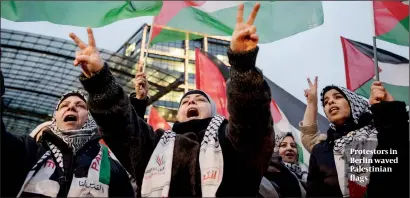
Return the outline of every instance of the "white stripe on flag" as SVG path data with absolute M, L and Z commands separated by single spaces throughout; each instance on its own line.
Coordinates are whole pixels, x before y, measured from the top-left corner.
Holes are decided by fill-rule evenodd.
M 378 66 L 381 68 L 382 71 L 379 74 L 380 81 L 388 83 L 393 85 L 400 86 L 409 86 L 409 64 L 398 64 L 382 63 L 380 61 Z
M 213 12 L 227 8 L 235 7 L 241 3 L 246 2 L 244 1 L 206 1 L 203 5 L 199 6 L 191 6 L 202 11 L 210 13 Z
M 291 125 L 286 116 L 278 106 L 278 108 L 279 110 L 282 117 L 282 118 L 278 123 L 274 124 L 275 135 L 277 133 L 282 133 L 291 132 L 295 140 L 296 144 L 297 144 L 302 148 L 303 152 L 303 160 L 301 163 L 308 165 L 310 156 L 310 154 L 304 147 L 301 141 L 301 132 L 296 128 Z

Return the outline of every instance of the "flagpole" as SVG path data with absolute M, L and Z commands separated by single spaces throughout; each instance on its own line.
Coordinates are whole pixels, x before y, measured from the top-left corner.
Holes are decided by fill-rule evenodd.
M 155 18 L 154 16 L 153 19 L 150 29 L 149 34 L 149 38 L 147 39 L 149 39 L 147 43 L 145 51 L 147 53 L 143 56 L 146 56 L 144 57 L 143 72 L 145 72 L 146 62 L 147 62 L 148 52 L 150 45 L 152 34 L 154 26 L 154 22 Z
M 376 30 L 375 20 L 374 7 L 374 2 L 372 1 L 371 0 L 372 6 L 371 5 L 372 11 L 372 15 L 373 33 L 373 38 L 372 36 L 373 42 L 373 56 L 375 68 L 375 75 L 376 81 L 379 81 L 379 77 L 378 60 L 377 53 Z
M 377 49 L 376 40 L 376 36 L 373 36 L 373 49 L 374 57 L 375 73 L 376 81 L 379 81 L 379 75 L 378 62 Z

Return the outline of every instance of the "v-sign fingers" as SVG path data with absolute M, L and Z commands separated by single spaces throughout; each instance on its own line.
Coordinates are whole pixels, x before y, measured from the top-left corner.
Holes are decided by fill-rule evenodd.
M 85 49 L 87 47 L 83 41 L 75 34 L 74 33 L 70 33 L 69 35 L 71 38 L 77 45 L 80 49 Z
M 258 3 L 256 3 L 248 19 L 248 20 L 247 24 L 249 25 L 253 25 L 254 22 L 256 18 L 258 11 L 260 7 L 260 4 Z
M 316 75 L 315 80 L 315 84 L 314 84 L 317 89 L 318 83 L 318 77 Z
M 96 47 L 96 43 L 94 37 L 93 32 L 91 28 L 87 28 L 88 38 L 88 42 L 89 46 Z
M 307 80 L 310 88 L 311 87 L 313 86 L 313 85 L 310 79 L 311 78 L 307 78 Z
M 239 24 L 243 23 L 243 16 L 244 8 L 244 4 L 240 4 L 238 7 L 237 18 L 237 24 Z

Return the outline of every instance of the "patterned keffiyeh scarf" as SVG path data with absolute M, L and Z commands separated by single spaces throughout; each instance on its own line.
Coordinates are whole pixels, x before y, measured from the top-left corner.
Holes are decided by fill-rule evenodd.
M 78 91 L 72 91 L 63 95 L 57 105 L 54 114 L 52 122 L 50 128 L 54 134 L 60 137 L 69 147 L 73 149 L 73 153 L 76 153 L 83 145 L 89 141 L 92 136 L 98 132 L 98 128 L 96 123 L 92 117 L 90 113 L 88 113 L 88 118 L 82 128 L 75 130 L 62 130 L 58 128 L 56 123 L 56 119 L 54 118 L 59 106 L 63 100 L 70 96 L 74 95 L 79 97 L 86 101 L 84 94 Z
M 303 164 L 298 161 L 299 162 L 293 163 L 283 162 L 286 167 L 293 173 L 295 174 L 297 178 L 303 182 L 307 182 L 308 168 Z M 292 137 L 294 140 L 293 134 L 290 132 L 285 133 L 281 132 L 280 132 L 275 135 L 275 145 L 274 152 L 279 152 L 279 149 L 280 145 L 285 138 L 286 137 Z M 298 157 L 297 155 L 297 159 L 299 159 Z
M 352 150 L 359 151 L 371 151 L 377 148 L 377 131 L 372 121 L 365 123 L 359 123 L 362 117 L 371 115 L 370 106 L 369 102 L 364 98 L 343 87 L 340 87 L 333 85 L 324 88 L 321 94 L 322 100 L 322 106 L 324 95 L 329 89 L 335 89 L 342 93 L 349 102 L 351 110 L 351 117 L 353 121 L 352 125 L 363 126 L 349 132 L 345 135 L 335 140 L 333 150 L 336 167 L 338 175 L 340 188 L 344 196 L 357 197 L 363 197 L 366 191 L 370 178 L 370 172 L 366 171 L 359 171 L 370 167 L 371 163 L 353 163 L 352 159 L 372 159 L 373 155 L 369 152 L 351 152 Z M 337 129 L 335 125 L 330 124 L 331 128 L 336 131 Z M 355 178 L 367 178 L 362 180 L 354 179 Z
M 155 149 L 145 170 L 141 191 L 142 197 L 168 197 L 171 183 L 173 158 L 176 133 L 171 131 L 166 131 L 160 140 Z M 218 133 L 219 129 L 225 118 L 218 115 L 214 116 L 207 128 L 203 139 L 201 143 L 199 157 L 199 162 L 201 174 L 201 191 L 203 197 L 215 197 L 218 189 L 222 181 L 223 173 L 223 161 L 222 148 L 219 143 Z

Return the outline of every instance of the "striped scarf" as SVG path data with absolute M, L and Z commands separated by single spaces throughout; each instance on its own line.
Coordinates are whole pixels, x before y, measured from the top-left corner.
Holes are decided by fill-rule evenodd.
M 58 178 L 61 178 L 61 173 L 64 173 L 64 168 L 62 167 L 62 163 L 56 163 L 56 159 L 61 153 L 57 152 L 55 145 L 48 143 L 50 149 L 41 157 L 28 174 L 24 183 L 17 197 L 34 196 L 31 194 L 53 197 L 57 197 L 61 187 Z M 81 177 L 77 178 L 74 173 L 69 190 L 67 197 L 108 197 L 108 193 L 111 174 L 111 168 L 109 158 L 109 152 L 107 147 L 100 145 L 98 154 L 93 158 L 88 168 L 88 171 L 85 177 Z
M 142 197 L 169 197 L 170 184 L 172 172 L 172 164 L 176 134 L 175 132 L 167 131 L 161 138 L 155 149 L 145 170 L 141 191 Z M 201 174 L 201 189 L 203 197 L 215 197 L 223 176 L 223 162 L 222 149 L 219 143 L 218 134 L 219 129 L 224 120 L 224 117 L 217 115 L 211 121 L 207 128 L 202 142 L 201 143 L 199 157 L 199 162 Z

